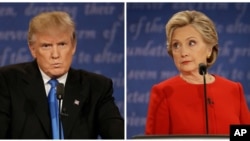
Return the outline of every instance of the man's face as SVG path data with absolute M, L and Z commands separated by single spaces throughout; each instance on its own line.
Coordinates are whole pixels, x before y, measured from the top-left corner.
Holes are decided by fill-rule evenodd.
M 59 77 L 65 74 L 69 69 L 71 65 L 74 53 L 75 53 L 76 48 L 76 44 L 72 42 L 71 38 L 72 36 L 73 35 L 69 34 L 71 32 L 60 32 L 56 30 L 50 30 L 50 32 L 48 33 L 36 33 L 35 35 L 34 42 L 30 45 L 29 46 L 31 53 L 34 58 L 36 58 L 38 65 L 42 70 L 44 73 L 51 77 Z

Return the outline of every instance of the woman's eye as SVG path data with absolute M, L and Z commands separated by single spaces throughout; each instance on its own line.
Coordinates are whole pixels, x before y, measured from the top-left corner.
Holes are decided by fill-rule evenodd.
M 190 41 L 189 42 L 189 46 L 193 46 L 196 45 L 196 42 L 192 40 Z
M 179 44 L 177 43 L 173 43 L 172 46 L 173 48 L 178 49 L 179 48 Z

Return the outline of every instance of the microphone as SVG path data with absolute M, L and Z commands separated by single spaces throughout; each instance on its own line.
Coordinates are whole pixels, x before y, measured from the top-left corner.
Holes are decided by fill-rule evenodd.
M 199 66 L 199 74 L 202 75 L 206 74 L 207 70 L 207 68 L 205 64 L 204 63 L 200 63 Z
M 58 100 L 62 100 L 64 97 L 64 84 L 60 83 L 57 85 L 57 90 L 56 88 L 57 92 L 57 98 Z
M 204 103 L 205 111 L 205 119 L 206 125 L 205 123 L 206 127 L 206 134 L 209 134 L 209 130 L 208 117 L 208 111 L 207 107 L 208 103 L 207 98 L 206 83 L 206 79 L 205 75 L 207 72 L 207 67 L 204 63 L 200 63 L 199 66 L 199 74 L 202 75 L 203 75 L 204 85 L 204 101 L 205 105 Z
M 60 82 L 57 86 L 57 98 L 59 101 L 60 103 L 60 99 L 61 101 L 64 97 L 64 85 L 61 83 Z M 64 107 L 61 111 L 60 109 L 61 113 L 60 115 L 63 116 L 68 116 L 67 112 L 66 114 L 66 110 Z M 61 104 L 60 105 L 61 107 Z
M 61 104 L 62 100 L 64 97 L 64 84 L 60 83 L 59 83 L 56 88 L 57 99 L 59 100 L 59 107 L 58 105 L 59 109 L 58 108 L 59 112 L 59 139 L 62 139 L 62 133 L 61 128 L 62 130 L 61 114 Z

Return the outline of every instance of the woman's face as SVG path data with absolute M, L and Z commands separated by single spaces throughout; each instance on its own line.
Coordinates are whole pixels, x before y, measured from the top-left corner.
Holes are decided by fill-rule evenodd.
M 171 47 L 173 55 L 174 62 L 177 68 L 180 72 L 185 74 L 192 73 L 197 73 L 199 68 L 199 64 L 201 63 L 205 63 L 206 65 L 206 61 L 207 57 L 211 55 L 212 51 L 212 47 L 204 42 L 200 33 L 191 25 L 187 25 L 183 27 L 176 28 L 173 33 L 171 43 Z

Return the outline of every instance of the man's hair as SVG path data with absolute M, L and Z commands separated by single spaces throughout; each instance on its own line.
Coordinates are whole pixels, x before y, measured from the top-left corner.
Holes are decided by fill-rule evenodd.
M 36 39 L 35 34 L 38 33 L 45 33 L 50 31 L 50 29 L 56 29 L 63 32 L 70 32 L 68 33 L 72 34 L 72 43 L 76 44 L 75 26 L 75 24 L 68 13 L 61 11 L 54 11 L 50 12 L 44 12 L 39 14 L 33 18 L 31 20 L 29 24 L 28 35 L 28 44 L 31 45 Z

